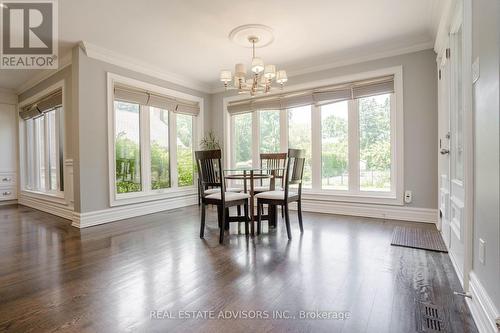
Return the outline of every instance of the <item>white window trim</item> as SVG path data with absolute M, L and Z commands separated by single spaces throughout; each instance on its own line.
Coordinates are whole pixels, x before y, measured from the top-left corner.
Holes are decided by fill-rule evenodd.
M 67 191 L 53 191 L 49 190 L 45 191 L 41 191 L 31 190 L 26 188 L 26 181 L 28 177 L 26 165 L 27 157 L 26 135 L 25 126 L 26 128 L 25 122 L 22 118 L 18 117 L 19 139 L 19 153 L 20 162 L 19 166 L 20 182 L 19 186 L 21 195 L 45 200 L 60 204 L 71 205 L 69 194 Z M 46 88 L 21 102 L 17 105 L 19 110 L 26 106 L 31 104 L 51 93 L 59 89 L 62 89 L 62 108 L 63 112 L 66 112 L 65 98 L 65 80 L 63 79 Z M 66 141 L 64 136 L 63 141 L 63 160 L 65 161 L 66 155 Z M 66 180 L 66 175 L 67 171 L 64 166 L 63 176 Z M 58 133 L 56 133 L 57 139 L 55 140 L 61 140 Z M 48 122 L 44 122 L 45 128 Z M 63 132 L 66 137 L 66 131 L 63 131 Z
M 391 192 L 383 192 L 360 191 L 347 193 L 339 190 L 323 190 L 318 187 L 321 183 L 320 174 L 314 175 L 321 164 L 317 160 L 321 155 L 321 143 L 312 137 L 313 161 L 313 189 L 304 189 L 304 199 L 349 202 L 395 205 L 403 205 L 404 185 L 404 134 L 403 69 L 401 65 L 370 71 L 300 84 L 288 86 L 277 92 L 268 95 L 280 94 L 284 92 L 309 89 L 329 85 L 366 79 L 381 76 L 394 75 L 394 82 L 395 92 L 391 101 L 391 148 L 394 168 L 391 169 Z M 223 134 L 224 148 L 224 161 L 226 169 L 231 167 L 233 160 L 231 143 L 234 135 L 232 128 L 231 119 L 227 107 L 230 102 L 246 99 L 248 96 L 237 95 L 223 98 Z M 314 115 L 318 107 L 312 106 L 312 133 L 320 132 L 321 119 Z M 281 131 L 281 147 L 282 151 L 287 150 L 288 136 L 288 126 L 282 127 L 287 131 Z M 354 163 L 349 163 L 350 169 L 350 174 L 359 174 L 359 166 Z M 287 123 L 286 110 L 281 110 L 280 123 Z M 349 161 L 356 160 L 359 152 L 349 151 Z M 359 136 L 353 139 L 354 132 L 350 129 L 349 140 L 359 140 Z M 258 150 L 258 143 L 253 145 L 253 151 Z M 357 126 L 357 122 L 351 125 L 354 122 L 349 121 L 350 126 Z M 252 158 L 258 158 L 258 152 Z M 252 139 L 258 141 L 257 136 Z M 350 183 L 350 187 L 357 185 Z M 352 177 L 357 181 L 357 177 Z M 348 103 L 356 103 L 352 101 Z
M 176 180 L 177 169 L 176 154 L 170 154 L 171 187 L 166 189 L 152 190 L 149 178 L 144 176 L 149 174 L 149 172 L 144 172 L 149 166 L 150 161 L 146 159 L 144 152 L 149 152 L 149 147 L 144 147 L 145 140 L 141 140 L 141 181 L 143 191 L 139 192 L 116 194 L 115 161 L 115 131 L 114 88 L 115 84 L 123 84 L 156 93 L 199 103 L 200 108 L 200 112 L 198 116 L 194 117 L 193 128 L 193 150 L 199 149 L 199 141 L 202 137 L 203 133 L 204 102 L 203 98 L 130 78 L 113 73 L 107 71 L 107 102 L 108 124 L 108 166 L 109 188 L 109 201 L 111 207 L 164 199 L 180 197 L 197 193 L 197 175 L 194 174 L 192 186 L 178 187 Z M 177 136 L 175 132 L 170 130 L 171 127 L 175 128 L 175 117 L 172 117 L 173 113 L 169 111 L 169 144 L 171 151 L 176 149 Z M 141 119 L 141 122 L 147 121 L 146 126 L 141 126 L 141 138 L 149 137 L 149 115 L 145 113 L 140 113 L 144 115 Z

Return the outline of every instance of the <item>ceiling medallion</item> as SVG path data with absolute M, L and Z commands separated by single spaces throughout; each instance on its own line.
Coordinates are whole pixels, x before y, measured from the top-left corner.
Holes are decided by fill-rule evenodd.
M 220 81 L 223 83 L 226 90 L 233 89 L 237 89 L 239 94 L 250 94 L 251 96 L 269 93 L 273 88 L 273 82 L 277 83 L 281 89 L 287 81 L 287 75 L 285 70 L 277 70 L 275 65 L 269 64 L 265 65 L 263 59 L 256 56 L 256 48 L 264 47 L 270 45 L 274 40 L 272 29 L 263 25 L 251 24 L 253 25 L 244 25 L 233 29 L 229 35 L 230 40 L 241 46 L 252 48 L 251 72 L 247 73 L 245 64 L 239 63 L 235 65 L 234 76 L 231 70 L 221 70 L 220 75 Z

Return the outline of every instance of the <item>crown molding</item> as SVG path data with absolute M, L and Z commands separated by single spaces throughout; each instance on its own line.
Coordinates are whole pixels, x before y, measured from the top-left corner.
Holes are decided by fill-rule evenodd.
M 25 92 L 51 76 L 62 70 L 68 66 L 72 64 L 72 55 L 70 51 L 63 57 L 59 61 L 59 68 L 56 70 L 45 70 L 34 76 L 29 79 L 15 89 L 15 94 L 19 95 Z
M 311 66 L 295 70 L 287 70 L 289 79 L 298 76 L 332 69 L 355 64 L 401 55 L 425 50 L 432 49 L 434 44 L 433 40 L 429 40 L 408 46 L 401 47 L 379 52 L 369 52 L 365 51 L 365 55 L 354 57 L 347 55 L 338 58 L 334 61 L 323 64 Z M 218 86 L 220 85 L 213 83 L 211 93 L 220 93 L 225 91 L 224 87 Z
M 191 89 L 200 91 L 206 93 L 210 93 L 211 91 L 210 86 L 200 81 L 166 71 L 157 67 L 152 66 L 146 63 L 137 60 L 133 58 L 124 56 L 118 53 L 85 41 L 80 41 L 79 46 L 87 57 L 102 61 L 140 73 L 163 80 Z

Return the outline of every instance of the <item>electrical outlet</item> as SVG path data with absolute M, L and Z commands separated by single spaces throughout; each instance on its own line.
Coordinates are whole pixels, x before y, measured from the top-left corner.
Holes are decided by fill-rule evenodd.
M 407 190 L 406 192 L 405 190 L 404 199 L 405 203 L 411 203 L 412 201 L 412 191 Z
M 486 243 L 483 239 L 479 239 L 479 249 L 478 254 L 480 263 L 485 264 L 485 259 Z

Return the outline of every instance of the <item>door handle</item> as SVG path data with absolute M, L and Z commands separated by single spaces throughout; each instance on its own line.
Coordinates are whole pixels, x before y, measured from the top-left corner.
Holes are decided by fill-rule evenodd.
M 441 155 L 445 155 L 450 153 L 451 152 L 447 149 L 441 149 L 440 152 Z

